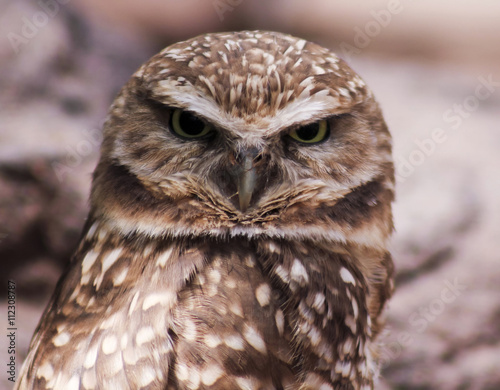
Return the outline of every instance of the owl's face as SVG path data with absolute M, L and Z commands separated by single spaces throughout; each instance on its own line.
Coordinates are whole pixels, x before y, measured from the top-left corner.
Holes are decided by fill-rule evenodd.
M 392 196 L 392 171 L 390 137 L 378 107 L 362 80 L 341 60 L 327 50 L 312 43 L 287 36 L 257 32 L 241 32 L 237 41 L 224 34 L 213 34 L 170 46 L 141 67 L 116 99 L 106 126 L 101 161 L 95 174 L 93 197 L 100 199 L 94 211 L 123 232 L 141 231 L 151 235 L 233 235 L 322 238 L 326 236 L 341 239 L 346 229 L 361 229 L 360 221 L 387 214 L 380 224 L 380 232 L 372 235 L 385 236 L 390 224 L 387 197 Z M 356 191 L 373 192 L 371 204 L 356 205 Z M 338 223 L 339 230 L 332 229 L 332 224 Z

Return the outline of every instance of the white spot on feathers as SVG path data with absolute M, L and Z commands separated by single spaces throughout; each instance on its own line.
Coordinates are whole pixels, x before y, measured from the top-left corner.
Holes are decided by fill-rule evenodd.
M 261 388 L 261 384 L 260 381 L 255 378 L 251 377 L 238 377 L 235 379 L 240 389 L 245 390 L 256 390 Z
M 321 340 L 321 335 L 319 331 L 315 326 L 311 326 L 311 328 L 309 331 L 308 336 L 311 342 L 311 345 L 315 347 L 318 346 Z
M 96 388 L 97 384 L 97 380 L 96 375 L 94 370 L 89 370 L 91 371 L 85 371 L 82 376 L 82 383 L 83 387 L 87 390 L 91 390 Z
M 297 259 L 295 259 L 292 265 L 290 275 L 292 279 L 299 283 L 300 286 L 304 286 L 305 284 L 309 282 L 309 277 L 305 268 L 303 264 Z
M 206 334 L 204 338 L 204 342 L 208 347 L 213 348 L 217 347 L 218 346 L 222 343 L 222 341 L 219 336 L 212 334 Z
M 46 362 L 40 366 L 37 371 L 36 376 L 38 378 L 44 378 L 48 382 L 53 378 L 54 372 L 53 368 L 51 364 L 47 362 Z
M 221 275 L 219 271 L 214 269 L 210 269 L 208 273 L 208 278 L 210 279 L 212 283 L 219 283 L 221 279 Z
M 136 307 L 139 296 L 140 293 L 138 292 L 137 291 L 132 299 L 131 303 L 129 308 L 128 315 L 131 316 Z
M 356 320 L 352 317 L 353 316 L 347 315 L 344 321 L 346 326 L 348 326 L 353 334 L 356 334 L 357 328 Z
M 244 317 L 243 309 L 239 300 L 231 300 L 229 304 L 229 308 L 231 312 L 237 315 L 242 318 Z
M 351 300 L 353 311 L 354 319 L 357 319 L 358 317 L 359 311 L 357 302 L 355 298 L 351 299 Z
M 99 253 L 96 252 L 91 250 L 87 253 L 82 262 L 82 274 L 86 274 L 91 268 L 92 266 L 95 262 L 99 254 Z
M 278 309 L 276 312 L 275 317 L 276 325 L 280 336 L 283 336 L 284 330 L 284 324 L 285 318 L 284 320 L 284 315 L 281 309 Z
M 151 367 L 146 366 L 146 367 L 141 368 L 140 372 L 136 376 L 137 384 L 141 387 L 145 387 L 155 380 L 156 376 L 156 374 L 153 368 Z
M 271 290 L 270 286 L 266 283 L 262 283 L 256 288 L 255 293 L 256 298 L 260 305 L 263 307 L 269 304 L 270 302 L 271 294 Z
M 242 351 L 244 350 L 244 341 L 239 335 L 233 334 L 231 335 L 227 335 L 224 339 L 224 341 L 225 345 L 235 350 L 239 350 Z
M 314 298 L 314 300 L 312 306 L 316 311 L 320 314 L 324 313 L 324 308 L 325 296 L 323 293 L 317 292 Z
M 338 360 L 335 366 L 335 372 L 342 375 L 344 377 L 349 377 L 349 374 L 351 370 L 351 363 L 348 361 L 344 361 Z
M 110 336 L 106 336 L 102 342 L 101 348 L 104 354 L 108 355 L 113 353 L 116 351 L 118 343 L 116 336 L 112 335 L 108 335 Z
M 340 271 L 340 275 L 342 279 L 345 283 L 350 283 L 356 286 L 356 282 L 353 276 L 345 267 L 341 267 Z
M 98 347 L 97 343 L 94 343 L 88 350 L 86 356 L 85 354 L 85 359 L 83 364 L 84 368 L 89 369 L 93 367 L 95 365 L 97 357 Z
M 173 247 L 168 248 L 166 251 L 159 255 L 156 261 L 156 265 L 164 268 L 167 262 L 170 258 L 173 250 Z
M 186 319 L 184 322 L 185 326 L 181 335 L 185 338 L 190 341 L 195 341 L 197 337 L 198 333 L 197 331 L 197 327 L 194 321 L 193 321 Z
M 144 300 L 142 306 L 142 310 L 147 310 L 152 307 L 159 304 L 165 307 L 171 307 L 175 302 L 177 297 L 173 292 L 169 291 L 164 291 L 159 293 L 152 293 L 147 296 Z
M 52 341 L 53 341 L 54 346 L 59 347 L 65 345 L 70 341 L 71 337 L 69 333 L 65 332 L 64 332 L 55 336 Z
M 290 280 L 288 272 L 282 265 L 278 265 L 275 269 L 275 272 L 280 278 L 284 283 L 289 284 L 290 282 Z
M 303 386 L 303 388 L 311 389 L 326 390 L 333 390 L 332 386 L 324 382 L 324 380 L 318 375 L 314 373 L 310 372 L 306 375 Z
M 101 269 L 102 274 L 105 274 L 108 269 L 114 264 L 119 257 L 123 249 L 124 248 L 116 248 L 106 255 L 102 261 L 102 271 Z
M 115 353 L 112 355 L 106 360 L 105 365 L 105 376 L 110 377 L 114 376 L 120 372 L 123 371 L 123 362 L 122 358 L 121 353 Z
M 279 254 L 281 252 L 279 246 L 274 243 L 273 241 L 269 241 L 268 243 L 267 241 L 267 246 L 268 250 L 272 253 L 276 253 Z
M 117 275 L 113 277 L 113 284 L 114 286 L 118 286 L 122 284 L 124 282 L 128 272 L 128 268 L 129 267 L 125 268 Z
M 204 369 L 201 373 L 201 382 L 205 385 L 209 386 L 214 384 L 224 373 L 224 372 L 221 367 L 215 364 L 212 364 Z
M 246 324 L 244 328 L 243 335 L 244 337 L 250 345 L 263 354 L 266 354 L 267 352 L 266 346 L 264 341 L 260 333 L 254 328 Z
M 143 327 L 137 332 L 135 340 L 137 345 L 140 346 L 153 340 L 155 336 L 155 332 L 151 326 L 147 326 Z
M 94 222 L 90 228 L 89 229 L 87 233 L 86 238 L 89 239 L 93 236 L 99 224 L 99 222 Z
M 75 375 L 70 378 L 70 379 L 67 383 L 64 388 L 66 390 L 79 390 L 79 386 L 80 382 L 79 376 Z

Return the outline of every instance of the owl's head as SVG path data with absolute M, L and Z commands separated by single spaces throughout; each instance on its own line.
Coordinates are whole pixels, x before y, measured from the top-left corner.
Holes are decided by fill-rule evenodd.
M 152 236 L 194 236 L 207 235 L 221 237 L 237 235 L 338 240 L 345 242 L 356 236 L 361 240 L 385 240 L 392 227 L 390 205 L 393 195 L 393 172 L 390 137 L 379 108 L 365 83 L 342 60 L 326 49 L 310 42 L 279 33 L 249 32 L 210 34 L 172 45 L 153 57 L 138 70 L 116 98 L 105 126 L 101 160 L 95 172 L 92 195 L 93 214 L 124 234 L 141 233 Z

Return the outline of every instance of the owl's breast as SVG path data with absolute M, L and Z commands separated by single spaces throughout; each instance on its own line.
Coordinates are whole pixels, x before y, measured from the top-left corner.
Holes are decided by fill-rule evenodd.
M 234 239 L 222 245 L 215 245 L 205 252 L 207 264 L 179 294 L 179 302 L 174 314 L 176 325 L 173 330 L 176 335 L 177 361 L 174 369 L 179 381 L 193 385 L 200 381 L 207 386 L 217 381 L 217 388 L 238 388 L 252 378 L 259 378 L 259 383 L 267 384 L 269 388 L 280 387 L 282 383 L 292 383 L 294 377 L 292 373 L 293 359 L 290 332 L 281 307 L 286 298 L 274 286 L 263 268 L 255 249 L 245 239 Z

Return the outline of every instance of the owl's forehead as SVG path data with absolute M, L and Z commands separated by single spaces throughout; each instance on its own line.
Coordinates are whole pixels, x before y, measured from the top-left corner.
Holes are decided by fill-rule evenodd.
M 283 34 L 270 32 L 247 32 L 208 34 L 167 47 L 143 66 L 136 74 L 152 97 L 166 104 L 187 109 L 223 125 L 246 126 L 253 124 L 256 128 L 289 126 L 295 123 L 315 120 L 320 117 L 347 111 L 354 105 L 363 101 L 369 93 L 360 77 L 332 52 L 316 44 Z

